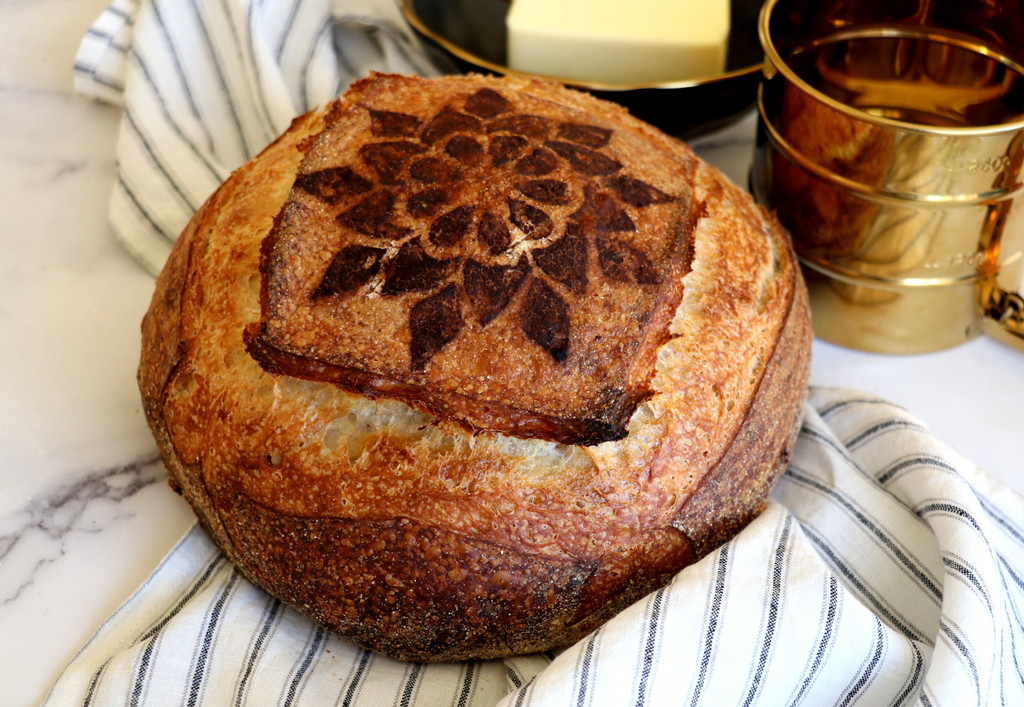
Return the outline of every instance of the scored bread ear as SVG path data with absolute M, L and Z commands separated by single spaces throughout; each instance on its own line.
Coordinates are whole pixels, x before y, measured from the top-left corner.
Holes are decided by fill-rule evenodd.
M 188 225 L 159 279 L 144 326 L 139 381 L 147 417 L 171 476 L 215 542 L 247 578 L 334 631 L 385 655 L 413 660 L 488 658 L 566 646 L 730 537 L 759 512 L 790 451 L 808 378 L 810 335 L 806 293 L 786 232 L 748 196 L 683 145 L 600 100 L 547 82 L 474 76 L 430 79 L 374 74 L 326 109 L 308 114 L 223 184 Z

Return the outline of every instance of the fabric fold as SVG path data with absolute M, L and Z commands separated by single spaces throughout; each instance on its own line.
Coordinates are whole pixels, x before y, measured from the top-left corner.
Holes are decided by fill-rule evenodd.
M 328 0 L 117 0 L 106 9 L 82 39 L 75 61 L 75 91 L 86 96 L 124 107 L 117 147 L 117 175 L 110 203 L 110 226 L 117 240 L 152 274 L 160 272 L 173 244 L 193 214 L 231 172 L 255 155 L 287 128 L 293 118 L 337 97 L 354 81 L 374 70 L 433 76 L 451 69 L 427 54 L 397 20 L 394 7 L 380 3 L 369 7 Z

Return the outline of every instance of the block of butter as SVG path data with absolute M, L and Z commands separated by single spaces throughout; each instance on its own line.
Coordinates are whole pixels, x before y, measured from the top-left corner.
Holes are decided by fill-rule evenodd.
M 724 71 L 730 25 L 730 2 L 726 0 L 513 0 L 507 19 L 508 67 L 521 72 L 595 83 L 622 84 L 656 83 L 714 76 Z

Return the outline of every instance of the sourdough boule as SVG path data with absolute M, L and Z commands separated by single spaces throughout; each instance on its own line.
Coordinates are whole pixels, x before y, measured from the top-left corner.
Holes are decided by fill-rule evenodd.
M 207 533 L 247 578 L 322 625 L 369 649 L 400 659 L 437 661 L 488 658 L 567 646 L 725 541 L 759 513 L 792 448 L 808 380 L 810 332 L 806 292 L 786 233 L 775 219 L 689 149 L 611 104 L 546 81 L 475 76 L 430 79 L 376 74 L 356 83 L 337 102 L 297 118 L 286 132 L 228 179 L 198 211 L 174 246 L 144 320 L 139 382 L 145 411 L 175 488 L 190 502 Z

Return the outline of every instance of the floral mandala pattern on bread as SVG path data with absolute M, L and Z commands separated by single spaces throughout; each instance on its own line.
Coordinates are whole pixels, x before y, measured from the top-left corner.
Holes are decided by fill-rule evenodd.
M 417 402 L 434 414 L 483 429 L 576 442 L 623 437 L 629 415 L 649 393 L 647 372 L 634 371 L 643 352 L 643 333 L 659 310 L 681 297 L 681 288 L 668 282 L 688 260 L 685 230 L 645 228 L 650 235 L 637 238 L 641 212 L 670 207 L 672 220 L 687 226 L 691 195 L 672 193 L 631 172 L 612 148 L 616 130 L 564 111 L 544 116 L 544 105 L 520 105 L 515 96 L 481 87 L 422 113 L 370 103 L 357 109 L 363 123 L 357 135 L 333 136 L 330 126 L 309 148 L 288 200 L 269 239 L 264 274 L 265 325 L 253 354 L 267 366 L 288 356 L 290 374 L 331 381 L 366 394 L 369 386 L 381 385 L 380 393 Z M 491 414 L 487 400 L 507 400 L 506 391 L 517 383 L 514 373 L 488 390 L 469 369 L 486 367 L 492 380 L 495 364 L 526 347 L 542 357 L 520 362 L 519 369 L 543 370 L 579 403 L 569 410 L 546 409 L 525 397 L 518 405 L 502 404 L 501 415 Z M 473 410 L 452 401 L 452 395 L 486 401 Z M 573 422 L 577 409 L 598 410 L 589 421 Z M 436 365 L 439 354 L 453 348 L 464 338 L 463 349 Z M 345 338 L 345 347 L 321 343 Z
M 613 235 L 637 230 L 622 203 L 642 207 L 670 200 L 670 195 L 623 173 L 621 162 L 600 152 L 612 136 L 609 129 L 581 123 L 559 123 L 536 115 L 507 115 L 512 106 L 499 92 L 483 88 L 468 97 L 464 113 L 446 109 L 425 123 L 411 114 L 372 110 L 373 135 L 396 140 L 365 145 L 360 150 L 363 162 L 378 178 L 378 187 L 349 166 L 304 174 L 295 185 L 332 204 L 345 194 L 364 194 L 358 202 L 337 216 L 339 225 L 376 240 L 389 241 L 390 248 L 352 242 L 336 253 L 313 296 L 351 295 L 376 286 L 384 296 L 413 292 L 427 294 L 413 306 L 409 319 L 411 368 L 420 370 L 465 327 L 465 311 L 484 328 L 507 307 L 521 288 L 528 290 L 519 315 L 522 331 L 560 363 L 567 358 L 571 317 L 565 294 L 586 295 L 589 233 L 593 233 L 601 270 L 613 280 L 656 285 L 660 278 L 644 252 Z M 467 204 L 453 205 L 446 185 L 489 163 L 492 168 L 507 166 L 520 179 L 504 213 Z M 570 215 L 567 227 L 559 233 L 545 207 L 568 205 L 573 200 L 569 183 L 549 176 L 563 159 L 586 178 L 606 177 L 603 190 L 587 185 L 582 207 Z M 408 215 L 431 218 L 427 233 L 419 234 L 392 221 L 403 196 Z M 390 187 L 407 168 L 413 187 L 406 195 Z M 464 239 L 476 237 L 479 253 L 467 256 L 458 250 Z M 495 135 L 486 149 L 478 136 Z

